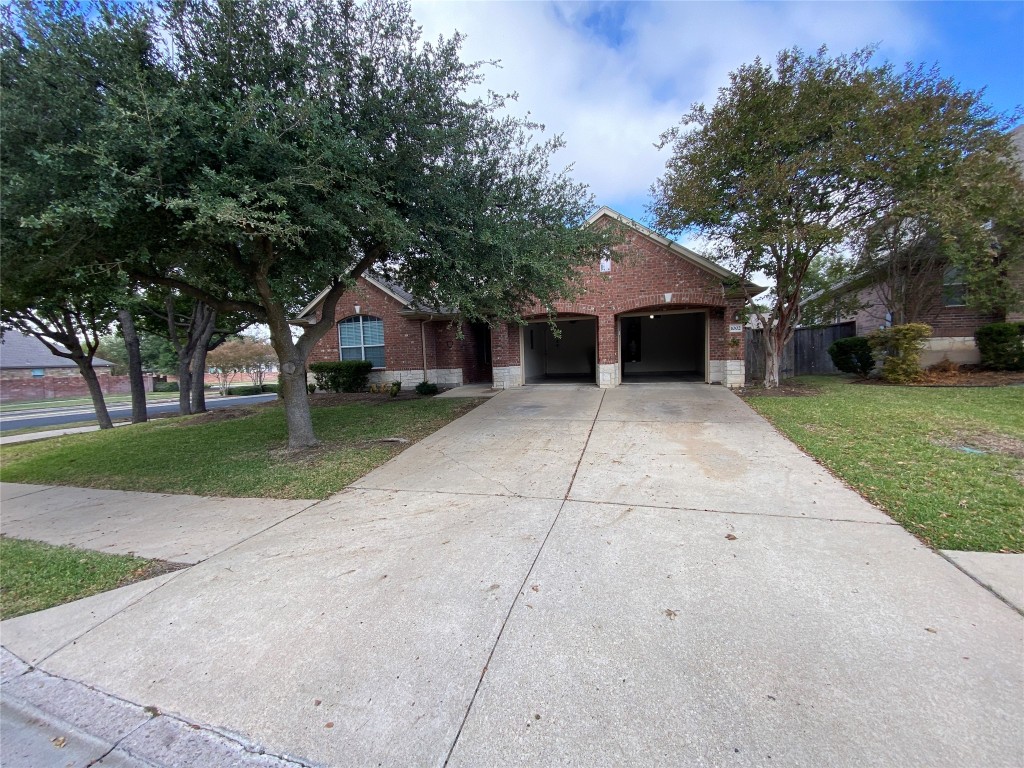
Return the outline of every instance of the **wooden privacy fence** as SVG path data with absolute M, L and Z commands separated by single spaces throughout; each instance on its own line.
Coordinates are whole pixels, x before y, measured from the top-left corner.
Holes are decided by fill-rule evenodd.
M 830 345 L 837 339 L 856 336 L 856 322 L 850 321 L 832 325 L 797 329 L 789 343 L 785 347 L 780 369 L 780 378 L 812 374 L 834 374 L 841 373 L 834 366 L 827 351 Z M 746 381 L 748 385 L 763 382 L 765 371 L 764 330 L 747 328 L 746 333 L 745 358 Z

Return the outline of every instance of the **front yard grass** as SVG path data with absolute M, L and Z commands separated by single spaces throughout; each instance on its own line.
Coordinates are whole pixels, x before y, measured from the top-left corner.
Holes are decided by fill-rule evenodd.
M 858 384 L 845 377 L 801 377 L 794 382 L 805 394 L 798 396 L 761 396 L 749 390 L 746 401 L 783 433 L 923 541 L 939 549 L 1008 552 L 1024 552 L 1024 387 L 958 388 L 893 387 Z
M 40 542 L 0 537 L 0 619 L 7 619 L 86 597 L 148 578 L 175 569 L 177 565 L 128 556 L 102 553 L 63 546 L 54 546 Z
M 383 399 L 312 408 L 313 423 L 322 446 L 293 454 L 286 451 L 286 431 L 283 408 L 278 401 L 264 406 L 216 411 L 194 417 L 159 419 L 148 423 L 3 447 L 0 481 L 215 496 L 321 499 L 333 494 L 398 453 L 403 447 L 428 435 L 479 404 L 480 400 L 452 399 L 417 399 L 397 400 Z M 380 442 L 388 438 L 401 438 L 405 442 Z

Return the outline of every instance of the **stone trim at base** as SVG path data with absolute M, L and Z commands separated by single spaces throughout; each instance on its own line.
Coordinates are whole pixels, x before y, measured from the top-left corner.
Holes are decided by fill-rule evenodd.
M 598 364 L 597 369 L 597 383 L 600 388 L 612 388 L 618 386 L 621 382 L 621 368 L 619 364 L 615 363 L 609 364 Z
M 370 383 L 388 383 L 400 380 L 403 388 L 411 388 L 424 381 L 436 384 L 441 387 L 454 387 L 463 385 L 463 373 L 461 368 L 451 368 L 449 369 L 427 369 L 425 377 L 423 369 L 403 370 L 382 370 L 372 371 L 369 377 Z
M 522 366 L 512 366 L 502 367 L 494 366 L 492 370 L 494 389 L 506 389 L 523 385 Z
M 923 369 L 947 359 L 958 364 L 976 364 L 980 362 L 980 353 L 977 347 L 973 336 L 930 337 L 926 340 L 921 352 L 920 363 Z

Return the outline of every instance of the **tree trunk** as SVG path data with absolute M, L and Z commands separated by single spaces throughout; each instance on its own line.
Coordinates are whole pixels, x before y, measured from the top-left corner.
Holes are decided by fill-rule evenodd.
M 192 386 L 191 363 L 191 357 L 185 357 L 180 350 L 178 356 L 179 411 L 180 416 L 191 415 L 191 392 Z
M 205 396 L 205 384 L 206 358 L 208 347 L 216 326 L 217 312 L 212 308 L 207 308 L 208 311 L 199 314 L 200 326 L 197 330 L 198 334 L 191 363 L 191 372 L 192 378 L 191 397 L 192 413 L 206 413 Z
M 765 328 L 765 375 L 763 385 L 765 389 L 778 388 L 781 378 L 781 370 L 785 347 L 788 340 L 787 335 L 782 330 L 780 322 L 775 322 L 772 326 Z
M 132 408 L 131 423 L 142 423 L 148 420 L 145 385 L 142 368 L 139 340 L 131 313 L 123 309 L 118 311 L 118 317 L 125 343 L 128 359 L 128 368 L 131 388 Z
M 291 329 L 287 322 L 284 308 L 277 305 L 272 305 L 268 308 L 268 324 L 270 329 L 271 343 L 278 357 L 279 369 L 279 397 L 283 400 L 288 434 L 288 449 L 295 450 L 316 446 L 318 442 L 313 430 L 308 394 L 305 384 L 306 378 L 305 357 L 292 338 Z
M 106 406 L 103 393 L 95 371 L 93 367 L 91 358 L 78 358 L 74 360 L 79 368 L 81 374 L 86 383 L 91 396 L 100 429 L 114 428 Z

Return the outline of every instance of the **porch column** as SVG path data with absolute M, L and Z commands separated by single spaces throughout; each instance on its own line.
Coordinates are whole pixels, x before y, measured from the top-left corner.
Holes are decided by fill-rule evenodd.
M 746 330 L 742 321 L 734 318 L 743 316 L 743 309 L 745 302 L 742 298 L 729 299 L 725 310 L 726 354 L 724 377 L 723 383 L 729 388 L 739 388 L 745 386 L 745 346 Z
M 621 383 L 621 366 L 619 358 L 619 346 L 616 316 L 603 314 L 598 316 L 597 323 L 597 357 L 596 384 L 602 388 L 609 388 L 617 386 Z
M 523 385 L 523 373 L 521 360 L 520 337 L 520 329 L 518 325 L 500 323 L 490 327 L 493 385 L 496 390 L 519 386 Z

